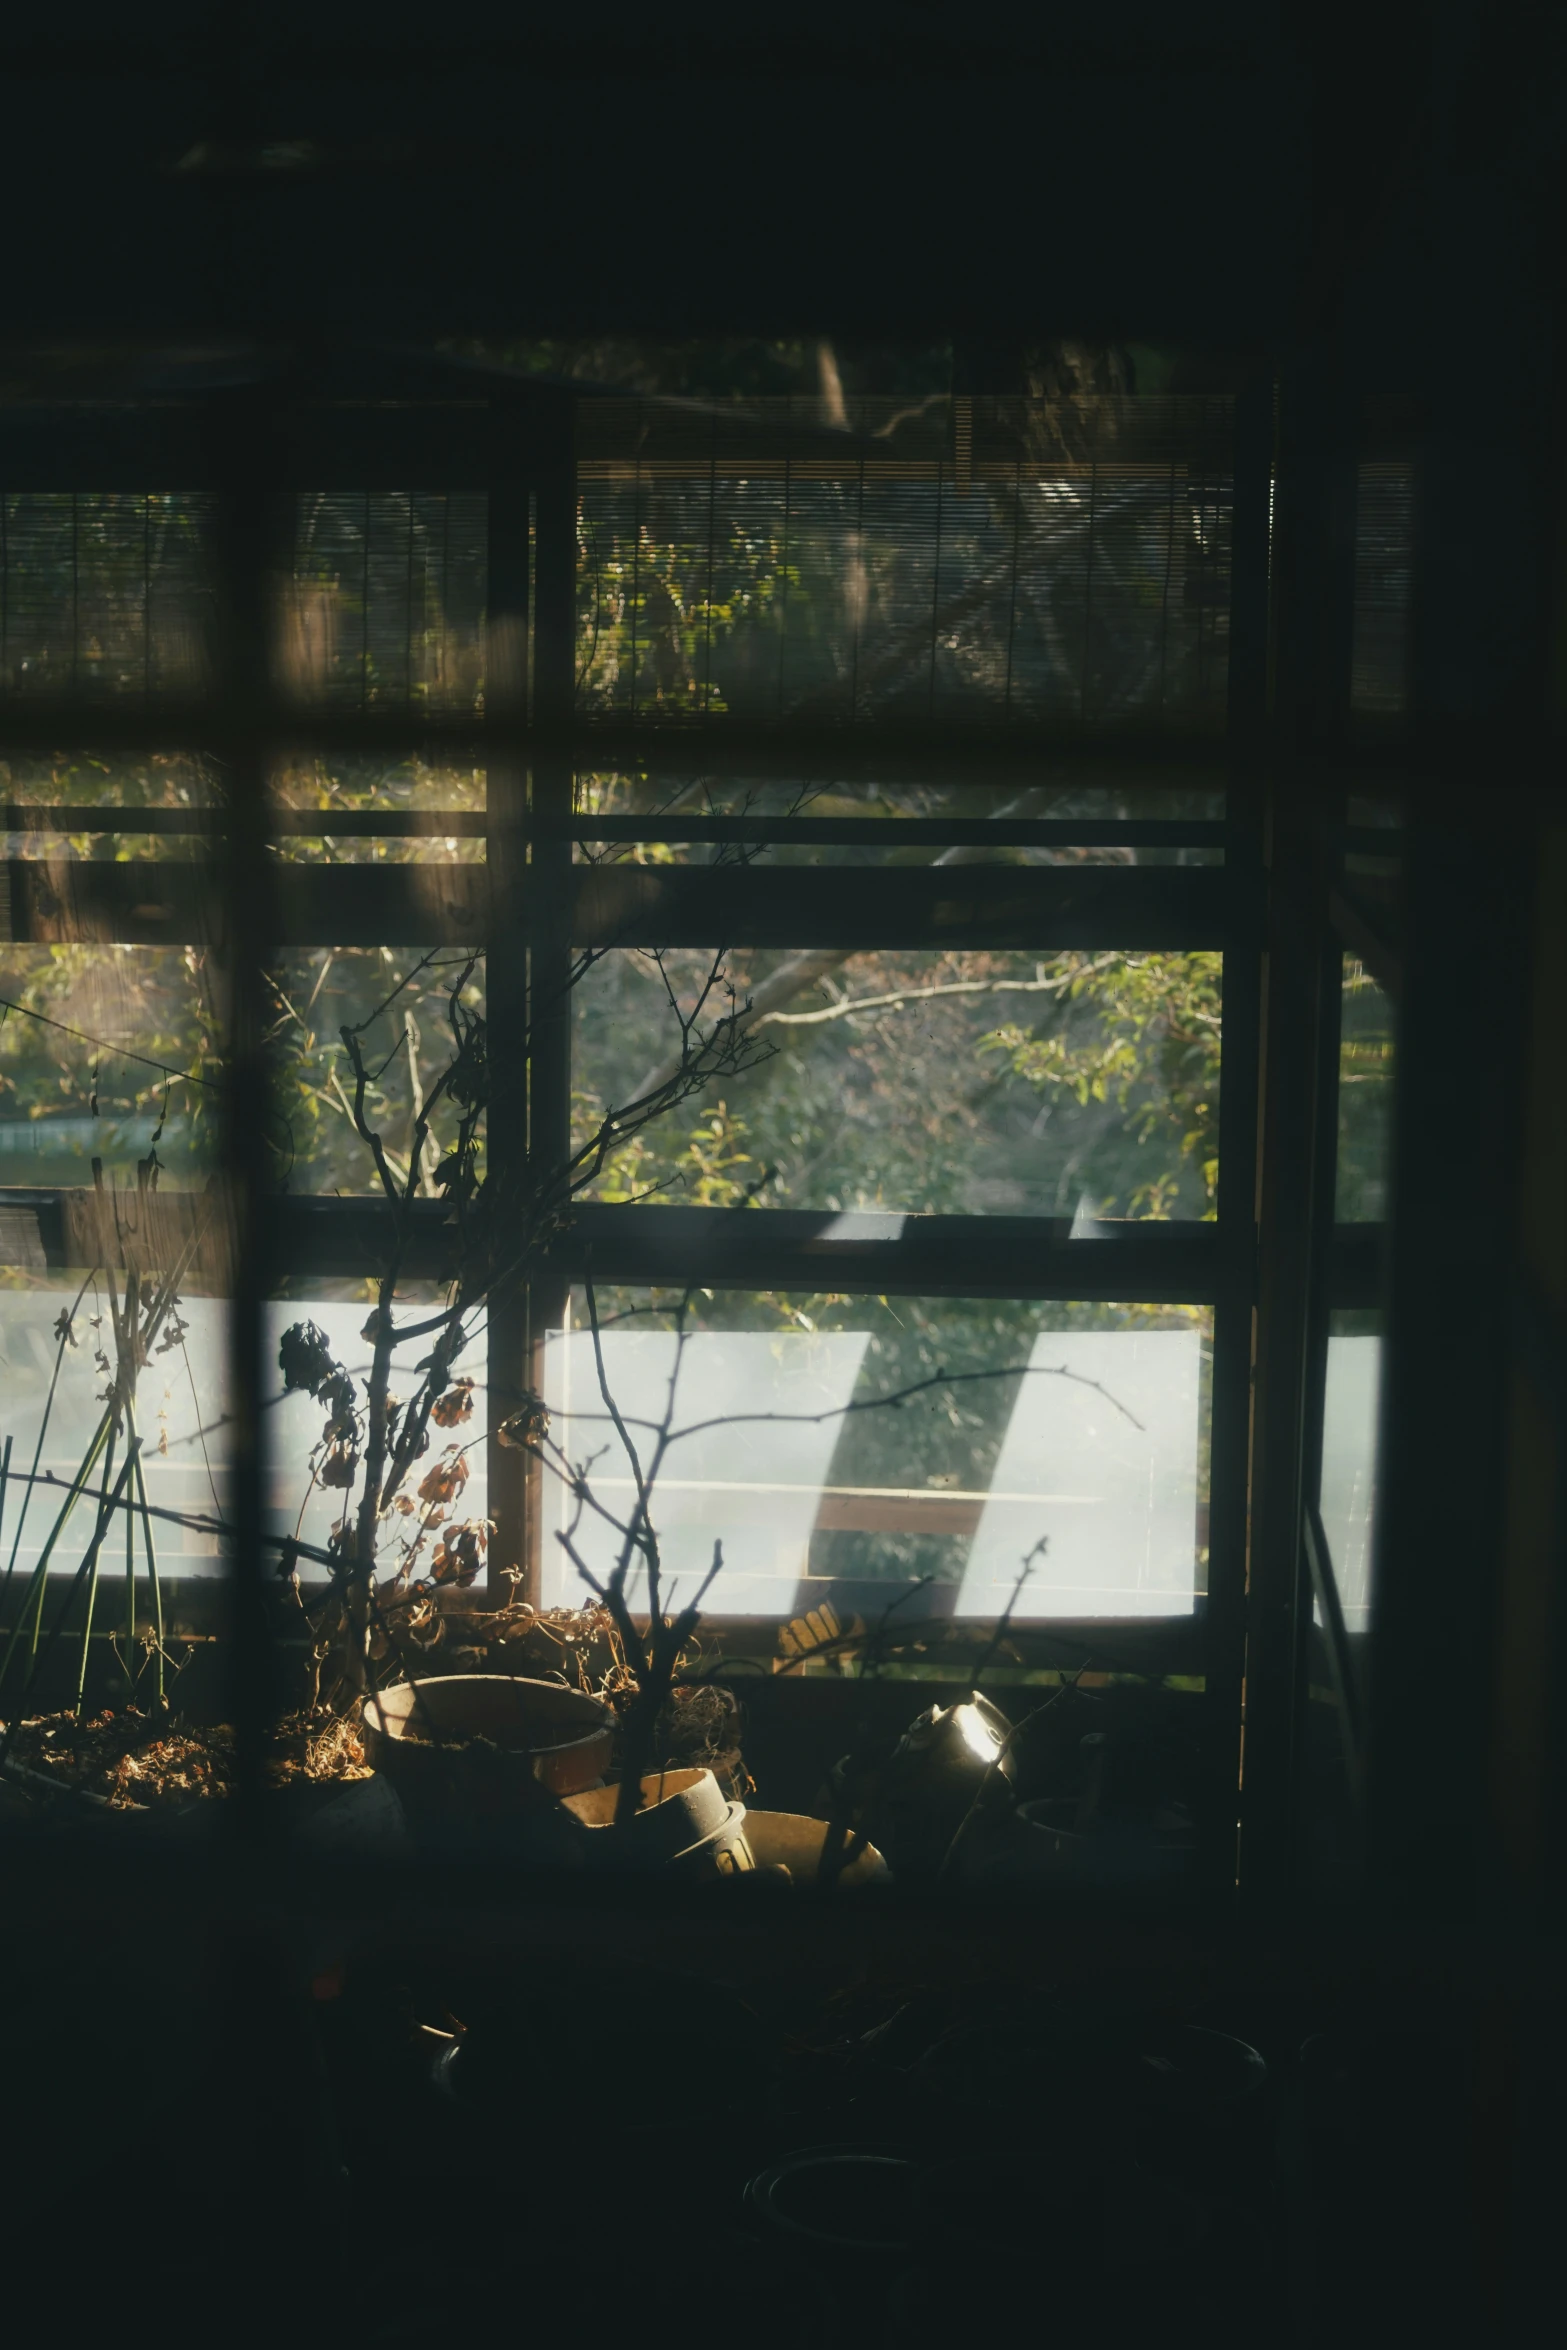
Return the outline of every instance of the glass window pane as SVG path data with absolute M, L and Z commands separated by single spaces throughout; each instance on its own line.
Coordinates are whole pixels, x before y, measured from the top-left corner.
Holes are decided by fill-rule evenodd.
M 1374 1315 L 1337 1314 L 1331 1318 L 1327 1354 L 1319 1508 L 1346 1629 L 1353 1635 L 1369 1629 L 1372 1544 L 1375 1511 L 1379 1391 L 1382 1343 Z
M 299 1193 L 381 1194 L 372 1154 L 355 1130 L 351 1113 L 354 1079 L 341 1034 L 344 1025 L 362 1028 L 363 1050 L 373 1078 L 365 1096 L 370 1123 L 381 1133 L 394 1176 L 405 1181 L 414 1115 L 452 1058 L 450 991 L 460 986 L 464 1007 L 483 1010 L 483 959 L 455 948 L 426 954 L 415 948 L 320 948 L 280 955 L 269 977 L 274 1016 L 272 1033 L 279 1180 Z M 436 1197 L 433 1178 L 448 1123 L 438 1112 L 426 1148 L 422 1195 Z
M 704 1293 L 687 1306 L 682 1337 L 676 1298 L 620 1289 L 598 1297 L 606 1382 L 653 1478 L 653 1514 L 666 1570 L 690 1596 L 721 1541 L 725 1565 L 707 1603 L 713 1615 L 793 1615 L 823 1600 L 877 1606 L 926 1577 L 942 1611 L 984 1620 L 1001 1612 L 1028 1562 L 1018 1618 L 1189 1615 L 1206 1585 L 1209 1316 L 1205 1309 Z M 567 1328 L 547 1341 L 546 1393 L 558 1466 L 586 1463 L 590 1492 L 611 1518 L 625 1519 L 635 1488 L 600 1395 L 592 1336 L 579 1293 Z M 545 1604 L 579 1604 L 581 1587 L 560 1533 L 601 1580 L 615 1564 L 618 1537 L 602 1513 L 580 1509 L 559 1476 L 546 1480 Z
M 1364 1299 L 1353 1307 L 1337 1304 L 1330 1311 L 1326 1354 L 1318 1508 L 1339 1603 L 1354 1649 L 1370 1626 L 1379 1430 L 1382 1312 Z M 1396 1057 L 1395 1006 L 1356 957 L 1345 954 L 1342 968 L 1335 1219 L 1339 1226 L 1384 1225 L 1387 1217 Z M 1384 1240 L 1374 1233 L 1372 1240 L 1379 1258 Z
M 101 1420 L 105 1372 L 97 1357 L 113 1358 L 114 1344 L 106 1281 L 53 1275 L 26 1286 L 0 1287 L 0 1373 L 15 1483 L 0 1531 L 0 1572 L 21 1529 L 16 1572 L 25 1575 L 36 1565 L 61 1501 L 41 1485 L 22 1520 L 21 1499 L 42 1432 L 38 1475 L 73 1483 Z M 177 1309 L 160 1318 L 136 1384 L 135 1406 L 151 1506 L 206 1520 L 226 1517 L 224 1445 L 228 1374 L 225 1300 L 181 1293 Z M 322 1432 L 322 1408 L 304 1393 L 285 1395 L 275 1366 L 283 1330 L 306 1319 L 322 1330 L 336 1359 L 359 1384 L 370 1373 L 370 1345 L 362 1336 L 370 1302 L 302 1295 L 267 1306 L 267 1359 L 272 1371 L 266 1434 L 271 1463 L 270 1532 L 324 1548 L 342 1513 L 343 1493 L 312 1477 L 312 1457 Z M 459 1376 L 473 1381 L 475 1408 L 461 1433 L 470 1472 L 463 1496 L 467 1516 L 485 1517 L 486 1344 L 482 1322 L 458 1364 Z M 208 1529 L 160 1521 L 154 1528 L 161 1567 L 171 1575 L 214 1572 L 219 1564 L 217 1537 Z M 74 1572 L 92 1523 L 79 1512 L 50 1566 Z M 427 1337 L 393 1355 L 393 1391 L 417 1386 L 412 1364 L 429 1349 Z M 423 1284 L 403 1284 L 407 1319 L 424 1300 Z M 387 1547 L 389 1559 L 420 1521 L 394 1526 Z M 326 1570 L 304 1560 L 301 1578 L 319 1579 Z M 71 1317 L 71 1335 L 62 1342 L 61 1313 Z
M 156 1150 L 159 1184 L 171 1190 L 203 1187 L 217 1165 L 221 1066 L 222 981 L 215 954 L 202 946 L 0 945 L 0 993 L 8 1007 L 0 1018 L 0 1186 L 90 1185 L 94 1158 L 102 1160 L 106 1185 L 136 1196 L 139 1163 Z
M 906 407 L 859 402 L 846 430 L 827 433 L 796 416 L 788 402 L 729 402 L 720 416 L 607 400 L 585 404 L 579 423 L 579 703 L 586 713 L 642 721 L 851 722 L 869 719 L 1013 718 L 1085 727 L 1125 723 L 1217 731 L 1223 727 L 1229 619 L 1232 405 L 1226 398 L 1155 397 L 969 401 Z
M 577 776 L 574 802 L 581 831 L 573 849 L 577 862 L 623 860 L 649 864 L 706 864 L 724 853 L 714 843 L 653 836 L 673 832 L 681 818 L 744 819 L 755 825 L 777 825 L 776 833 L 745 845 L 747 862 L 794 865 L 975 863 L 1038 864 L 1097 862 L 1138 865 L 1223 863 L 1223 848 L 1212 844 L 1038 843 L 975 840 L 966 833 L 951 846 L 796 837 L 800 831 L 842 821 L 903 820 L 970 825 L 1041 821 L 1097 827 L 1144 820 L 1178 825 L 1220 821 L 1226 812 L 1223 778 L 1195 771 L 1190 785 L 1175 788 L 1132 778 L 1120 784 L 1105 783 L 1102 765 L 1091 780 L 1062 771 L 1047 782 L 884 784 L 853 781 L 810 784 L 771 778 L 645 776 L 604 771 Z M 648 840 L 604 842 L 592 836 L 596 822 L 648 819 Z
M 752 1005 L 744 1069 L 712 1079 L 700 1097 L 610 1153 L 593 1197 L 730 1205 L 766 1172 L 762 1204 L 807 1209 L 1203 1218 L 1215 1212 L 1222 958 L 1218 954 L 772 953 L 737 951 L 725 959 L 706 1014 Z M 710 955 L 612 950 L 591 968 L 573 994 L 577 1133 L 580 1141 L 669 1070 L 677 1037 L 665 981 L 688 1015 L 716 967 Z
M 4 1399 L 5 1432 L 12 1438 L 11 1478 L 0 1536 L 0 1573 L 13 1558 L 12 1621 L 27 1577 L 36 1569 L 66 1499 L 63 1488 L 81 1481 L 98 1491 L 105 1462 L 92 1448 L 104 1417 L 103 1390 L 118 1356 L 105 1274 L 92 1280 L 50 1274 L 25 1287 L 0 1287 L 0 1392 Z M 227 1307 L 224 1299 L 194 1294 L 186 1282 L 175 1305 L 157 1316 L 142 1302 L 141 1329 L 147 1336 L 146 1358 L 130 1383 L 148 1504 L 175 1516 L 154 1519 L 150 1528 L 160 1577 L 208 1576 L 222 1571 L 219 1543 L 210 1522 L 225 1515 L 226 1477 Z M 51 1549 L 49 1572 L 75 1574 L 94 1528 L 91 1504 L 77 1503 Z M 124 1586 L 124 1538 L 118 1530 L 104 1549 L 100 1572 Z M 137 1527 L 135 1564 L 144 1604 L 149 1595 L 143 1531 Z M 111 1488 L 125 1457 L 123 1429 L 111 1467 Z M 36 1457 L 38 1477 L 59 1481 L 27 1490 Z M 109 1621 L 123 1624 L 123 1607 L 116 1601 Z
M 193 695 L 207 682 L 211 603 L 209 560 L 212 500 L 202 495 L 65 492 L 6 493 L 0 500 L 0 680 L 7 695 L 121 700 L 150 694 Z
M 282 1394 L 276 1359 L 284 1330 L 308 1321 L 323 1333 L 332 1357 L 354 1380 L 361 1399 L 371 1370 L 372 1343 L 363 1335 L 373 1296 L 367 1283 L 358 1298 L 301 1295 L 271 1302 L 267 1309 L 267 1359 L 273 1375 L 267 1436 L 270 1461 L 268 1532 L 326 1550 L 346 1511 L 357 1507 L 363 1479 L 346 1489 L 325 1482 L 324 1407 L 306 1392 Z M 460 1444 L 468 1475 L 452 1517 L 482 1521 L 487 1514 L 486 1411 L 487 1345 L 482 1322 L 455 1366 L 458 1378 L 474 1382 L 472 1414 L 454 1431 L 432 1431 L 431 1464 L 451 1441 Z M 408 1564 L 411 1574 L 428 1574 L 440 1527 L 448 1514 L 417 1497 L 422 1468 L 406 1484 L 404 1498 L 416 1505 L 406 1512 L 393 1507 L 384 1521 L 376 1563 L 383 1577 Z M 415 1364 L 429 1352 L 429 1335 L 393 1349 L 391 1395 L 407 1399 L 420 1386 Z M 439 1308 L 446 1295 L 407 1281 L 400 1285 L 398 1315 L 411 1322 Z M 320 1562 L 301 1558 L 297 1570 L 302 1583 L 324 1581 L 328 1571 Z
M 1385 727 L 1402 719 L 1407 711 L 1411 646 L 1415 507 L 1414 465 L 1407 462 L 1364 463 L 1358 468 L 1355 556 L 1354 624 L 1350 706 L 1356 721 Z
M 1394 1006 L 1356 957 L 1345 954 L 1343 962 L 1335 1219 L 1339 1223 L 1380 1222 L 1386 1217 L 1390 1166 L 1394 1057 Z
M 483 493 L 323 492 L 302 494 L 294 504 L 294 572 L 283 598 L 278 656 L 281 684 L 294 699 L 335 708 L 388 707 L 476 710 L 482 706 L 487 549 L 487 503 Z
M 102 887 L 113 877 L 75 874 L 68 869 L 80 863 L 194 865 L 210 852 L 222 797 L 211 761 L 183 750 L 135 752 L 15 753 L 0 761 L 0 794 L 4 798 L 5 856 L 22 868 L 10 876 L 10 926 L 12 937 L 101 936 L 105 929 Z M 168 877 L 176 891 L 191 877 Z
M 302 749 L 275 763 L 271 779 L 275 853 L 288 861 L 406 863 L 483 862 L 485 855 L 486 776 L 483 767 L 413 755 L 400 758 L 318 754 Z M 416 830 L 374 829 L 378 816 L 418 826 Z M 443 820 L 455 820 L 452 831 L 442 830 Z

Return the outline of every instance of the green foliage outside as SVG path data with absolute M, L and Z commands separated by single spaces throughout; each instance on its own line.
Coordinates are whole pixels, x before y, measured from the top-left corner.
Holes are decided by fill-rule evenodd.
M 1391 1127 L 1395 1045 L 1393 1004 L 1355 956 L 1344 956 L 1341 1007 L 1335 1219 L 1340 1222 L 1378 1222 L 1386 1219 L 1391 1155 Z
M 598 1196 L 720 1206 L 737 1202 L 766 1176 L 756 1204 L 844 1212 L 853 1210 L 1204 1218 L 1216 1212 L 1221 960 L 1217 954 L 1027 956 L 989 953 L 919 953 L 813 957 L 735 952 L 730 965 L 739 1000 L 760 999 L 793 969 L 802 985 L 757 1024 L 773 1051 L 679 1135 L 651 1129 L 612 1161 Z M 679 996 L 693 984 L 701 958 L 613 953 L 589 973 L 577 994 L 576 1116 L 582 1133 L 635 1094 L 667 1050 L 667 984 Z

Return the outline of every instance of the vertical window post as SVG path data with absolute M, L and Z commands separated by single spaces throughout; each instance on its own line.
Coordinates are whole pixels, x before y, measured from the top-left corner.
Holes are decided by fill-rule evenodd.
M 265 1402 L 272 1383 L 266 1355 L 266 1302 L 274 1287 L 275 1253 L 267 1156 L 273 1144 L 264 970 L 280 939 L 267 801 L 273 689 L 270 656 L 274 500 L 270 469 L 272 410 L 266 399 L 249 391 L 217 402 L 214 418 L 220 517 L 217 559 L 217 732 L 223 762 L 224 826 L 217 873 L 228 978 L 229 1051 L 223 1139 L 224 1177 L 218 1211 L 227 1218 L 227 1256 L 231 1271 L 229 1310 L 232 1708 L 236 1737 L 237 1782 L 232 1817 L 242 1835 L 257 1825 L 264 1732 L 275 1695 L 265 1597 L 264 1517 L 267 1497 Z
M 527 1026 L 527 947 L 520 917 L 527 892 L 527 769 L 523 740 L 528 715 L 529 575 L 529 493 L 526 466 L 526 411 L 502 397 L 492 403 L 487 545 L 485 705 L 489 741 L 486 802 L 489 899 L 486 970 L 486 1014 L 490 1039 L 491 1092 L 486 1121 L 487 1179 L 497 1200 L 518 1195 L 526 1174 L 530 1073 L 523 1043 Z M 488 1306 L 489 1428 L 487 1451 L 489 1512 L 496 1523 L 488 1554 L 488 1584 L 495 1600 L 508 1596 L 506 1569 L 524 1564 L 527 1545 L 527 1492 L 524 1454 L 499 1442 L 497 1429 L 520 1402 L 527 1366 L 527 1297 L 520 1282 L 495 1288 Z

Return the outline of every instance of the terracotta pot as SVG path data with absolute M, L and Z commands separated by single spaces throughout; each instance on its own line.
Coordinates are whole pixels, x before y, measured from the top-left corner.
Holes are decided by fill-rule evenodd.
M 896 2253 L 914 2241 L 920 2221 L 915 2196 L 919 2172 L 916 2163 L 890 2150 L 833 2146 L 792 2153 L 752 2180 L 747 2190 L 748 2207 L 773 2237 L 810 2251 L 817 2260 L 847 2255 L 858 2258 Z
M 747 1837 L 758 1869 L 786 1868 L 795 1884 L 809 1889 L 818 1883 L 821 1860 L 830 1824 L 814 1817 L 751 1809 L 747 1815 Z M 853 1890 L 891 1877 L 886 1861 L 875 1846 L 867 1844 L 854 1860 L 838 1872 L 834 1885 Z
M 711 1770 L 684 1769 L 646 1775 L 641 1782 L 639 1807 L 624 1835 L 611 1838 L 619 1800 L 619 1786 L 603 1787 L 567 1797 L 564 1806 L 590 1834 L 590 1858 L 612 1865 L 657 1869 L 672 1867 L 689 1874 L 726 1874 L 749 1870 L 754 1865 L 746 1833 L 747 1813 L 742 1805 L 727 1802 Z
M 553 1810 L 552 1800 L 600 1783 L 612 1749 L 614 1720 L 608 1705 L 558 1684 L 500 1675 L 456 1675 L 429 1678 L 379 1691 L 363 1702 L 363 1732 L 367 1759 L 388 1778 L 411 1819 L 504 1818 Z
M 1206 2027 L 1167 2024 L 1139 2034 L 1128 2077 L 1133 2101 L 1140 2113 L 1136 2144 L 1139 2161 L 1158 2175 L 1180 2179 L 1199 2175 L 1221 2184 L 1225 2191 L 1253 2192 L 1269 2175 L 1276 2117 L 1266 2062 L 1250 2043 Z

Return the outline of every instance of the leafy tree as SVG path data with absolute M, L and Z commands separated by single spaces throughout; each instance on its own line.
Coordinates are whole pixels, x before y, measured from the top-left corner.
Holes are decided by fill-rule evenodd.
M 1356 957 L 1344 956 L 1339 1069 L 1337 1170 L 1335 1216 L 1341 1222 L 1382 1221 L 1387 1213 L 1395 1043 L 1393 1005 Z
M 1214 1213 L 1220 1044 L 1220 958 L 1216 955 L 1025 955 L 977 953 L 785 957 L 736 952 L 730 960 L 737 987 L 764 1010 L 755 1025 L 776 1049 L 726 1092 L 719 1116 L 733 1162 L 732 1197 L 770 1171 L 761 1204 L 916 1212 L 1092 1212 L 1140 1217 Z M 628 1093 L 657 1060 L 660 985 L 699 972 L 697 958 L 610 955 L 589 974 L 577 999 L 578 1118 L 588 1124 Z M 695 1168 L 688 1140 L 645 1131 L 636 1151 L 617 1154 L 596 1197 L 691 1199 Z M 712 1164 L 703 1173 L 708 1204 L 724 1204 Z
M 1077 1047 L 1060 1027 L 1042 1035 L 1009 1022 L 984 1040 L 982 1049 L 998 1051 L 1026 1082 L 1044 1092 L 1059 1090 L 1085 1108 L 1090 1102 L 1114 1105 L 1122 1115 L 1122 1129 L 1144 1154 L 1153 1145 L 1150 1167 L 1125 1198 L 1124 1213 L 1167 1218 L 1181 1191 L 1180 1163 L 1192 1162 L 1200 1173 L 1208 1218 L 1216 1213 L 1221 1032 L 1222 957 L 1217 953 L 1069 956 L 1056 959 L 1070 998 L 1098 1015 L 1100 1049 Z M 1100 1203 L 1111 1214 L 1118 1204 L 1113 1196 Z

